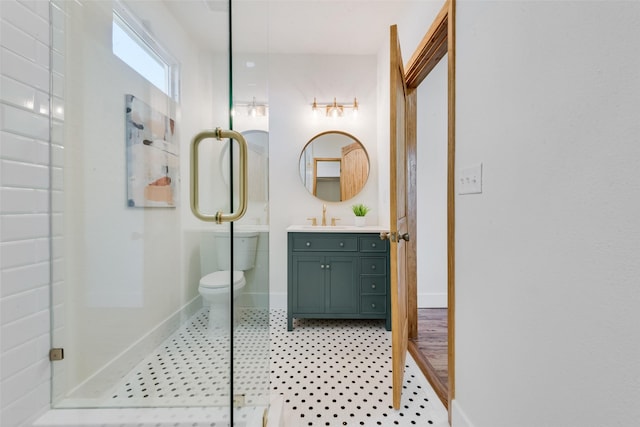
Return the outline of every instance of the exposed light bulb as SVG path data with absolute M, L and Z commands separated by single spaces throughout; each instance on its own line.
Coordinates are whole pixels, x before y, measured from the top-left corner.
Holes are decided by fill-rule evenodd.
M 329 115 L 334 118 L 336 118 L 340 116 L 341 115 L 340 106 L 338 106 L 336 98 L 334 98 L 334 100 L 333 104 L 330 108 L 329 111 Z

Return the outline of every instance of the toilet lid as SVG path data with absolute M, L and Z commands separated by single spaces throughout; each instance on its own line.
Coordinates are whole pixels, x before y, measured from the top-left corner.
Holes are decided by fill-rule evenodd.
M 217 288 L 228 287 L 229 283 L 229 278 L 230 274 L 229 271 L 216 271 L 205 276 L 201 278 L 200 282 L 200 286 L 208 288 Z M 234 289 L 241 285 L 244 280 L 244 271 L 234 271 L 233 275 L 234 279 Z

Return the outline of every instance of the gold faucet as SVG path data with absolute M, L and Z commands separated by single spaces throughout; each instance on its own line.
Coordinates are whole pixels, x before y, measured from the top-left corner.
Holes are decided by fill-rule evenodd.
M 322 220 L 321 224 L 322 226 L 326 226 L 326 204 L 323 204 Z

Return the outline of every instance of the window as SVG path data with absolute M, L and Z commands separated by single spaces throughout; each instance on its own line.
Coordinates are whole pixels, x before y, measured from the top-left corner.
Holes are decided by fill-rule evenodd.
M 151 83 L 173 99 L 178 101 L 178 70 L 177 63 L 150 35 L 126 9 L 121 8 L 113 13 L 112 38 L 112 49 L 114 54 Z

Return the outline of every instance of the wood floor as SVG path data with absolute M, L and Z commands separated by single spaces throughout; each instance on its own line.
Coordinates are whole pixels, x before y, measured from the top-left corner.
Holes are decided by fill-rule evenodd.
M 415 359 L 417 364 L 430 382 L 443 404 L 448 408 L 448 345 L 447 322 L 447 308 L 418 308 L 418 334 L 417 339 L 409 341 L 409 350 Z

